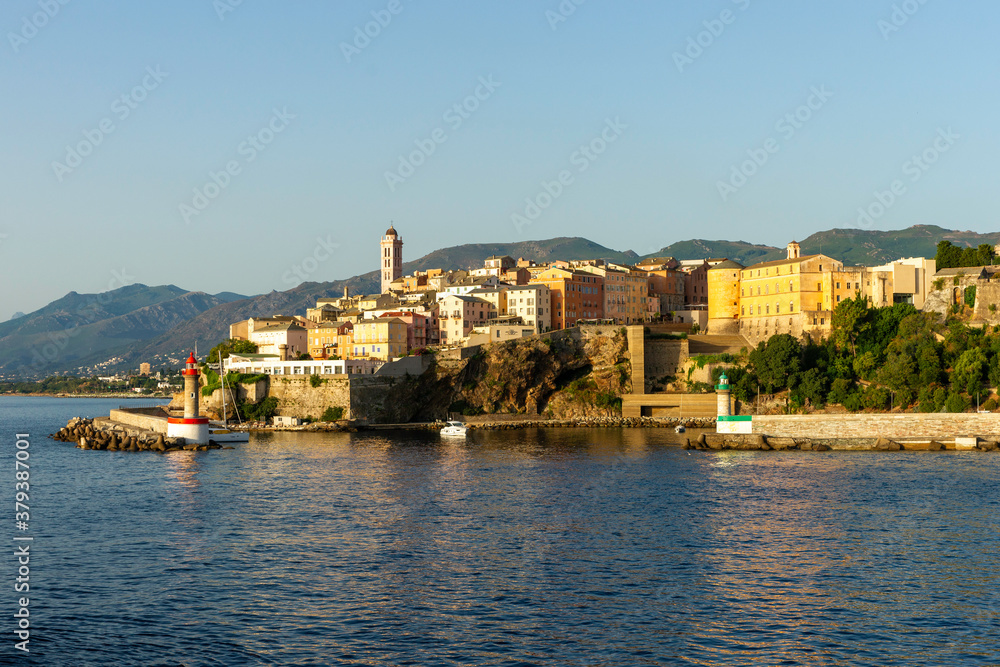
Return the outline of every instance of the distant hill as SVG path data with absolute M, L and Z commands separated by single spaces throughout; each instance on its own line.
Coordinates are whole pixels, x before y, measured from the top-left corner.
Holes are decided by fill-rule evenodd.
M 640 259 L 639 255 L 631 251 L 619 251 L 610 249 L 583 238 L 575 237 L 560 237 L 548 240 L 490 244 L 469 244 L 437 250 L 417 260 L 404 264 L 404 272 L 411 273 L 415 270 L 425 270 L 429 268 L 464 269 L 481 268 L 486 258 L 493 255 L 508 255 L 516 260 L 521 257 L 543 263 L 558 259 L 573 260 L 601 258 L 618 263 L 634 263 Z
M 655 253 L 642 257 L 642 259 L 657 257 L 673 257 L 679 260 L 686 260 L 716 258 L 729 258 L 746 265 L 761 261 L 769 255 L 779 250 L 771 246 L 761 245 L 756 245 L 741 241 L 734 242 L 728 241 L 688 240 L 675 243 L 665 247 Z
M 120 353 L 128 344 L 155 336 L 193 318 L 200 313 L 225 302 L 224 298 L 199 292 L 189 292 L 173 285 L 150 287 L 138 283 L 98 295 L 73 292 L 28 315 L 0 324 L 0 375 L 16 374 L 22 377 L 45 375 L 75 368 L 87 357 L 99 357 L 103 361 Z
M 292 289 L 249 297 L 231 293 L 211 295 L 187 291 L 172 285 L 153 287 L 133 285 L 100 295 L 71 293 L 33 313 L 0 324 L 0 375 L 38 376 L 61 372 L 82 372 L 96 368 L 133 368 L 145 360 L 155 366 L 175 366 L 196 345 L 202 352 L 228 336 L 229 324 L 243 319 L 276 314 L 301 314 L 319 298 L 340 296 L 347 287 L 352 294 L 370 294 L 380 290 L 377 270 L 339 281 L 302 284 Z M 470 244 L 441 249 L 403 265 L 405 274 L 430 268 L 465 269 L 480 267 L 491 254 L 542 261 L 601 258 L 629 265 L 647 257 L 672 256 L 678 259 L 732 258 L 746 265 L 785 257 L 785 249 L 739 241 L 690 240 L 677 242 L 642 257 L 631 251 L 616 251 L 579 237 L 562 237 L 554 239 L 493 244 Z M 849 265 L 872 265 L 912 256 L 934 257 L 937 242 L 945 239 L 964 248 L 1000 241 L 1000 232 L 984 234 L 949 230 L 934 226 L 917 226 L 897 231 L 838 229 L 820 232 L 800 240 L 803 254 L 824 253 Z
M 25 313 L 18 311 L 13 314 L 10 318 L 10 320 L 14 320 L 25 316 Z
M 886 231 L 851 229 L 836 229 L 815 233 L 800 241 L 802 254 L 824 254 L 842 261 L 846 265 L 877 265 L 908 257 L 921 257 L 932 258 L 936 255 L 936 244 L 942 240 L 948 240 L 961 247 L 975 247 L 983 243 L 995 244 L 1000 243 L 1000 232 L 983 234 L 967 231 L 955 231 L 929 225 L 918 225 L 902 230 Z M 782 247 L 755 261 L 767 261 L 784 258 L 787 252 Z

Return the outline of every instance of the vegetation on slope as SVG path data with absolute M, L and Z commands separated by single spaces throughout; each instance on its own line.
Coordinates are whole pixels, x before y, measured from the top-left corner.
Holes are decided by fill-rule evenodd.
M 851 411 L 900 409 L 924 412 L 962 412 L 979 403 L 983 409 L 996 409 L 997 401 L 993 394 L 1000 383 L 1000 327 L 970 328 L 956 318 L 942 323 L 938 314 L 917 312 L 909 303 L 885 308 L 870 308 L 866 300 L 860 297 L 840 302 L 834 314 L 834 334 L 822 342 L 802 344 L 789 335 L 773 336 L 749 353 L 746 363 L 726 370 L 733 388 L 733 395 L 741 401 L 753 402 L 759 392 L 766 394 L 788 391 L 791 406 L 838 404 Z M 721 369 L 714 370 L 714 379 L 722 373 Z

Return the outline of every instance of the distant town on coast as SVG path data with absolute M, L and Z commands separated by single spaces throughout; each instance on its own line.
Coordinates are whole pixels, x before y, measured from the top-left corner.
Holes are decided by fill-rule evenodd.
M 233 419 L 287 420 L 290 424 L 328 419 L 398 422 L 504 414 L 554 419 L 603 419 L 627 417 L 715 418 L 712 394 L 723 372 L 731 385 L 735 414 L 890 411 L 927 413 L 995 410 L 1000 379 L 1000 266 L 993 264 L 1000 248 L 990 243 L 971 244 L 940 228 L 911 227 L 934 252 L 863 265 L 801 248 L 815 243 L 790 240 L 784 250 L 722 241 L 734 255 L 681 259 L 666 254 L 579 258 L 579 249 L 544 260 L 491 253 L 477 266 L 430 266 L 404 273 L 403 234 L 391 224 L 378 239 L 378 291 L 353 292 L 348 280 L 337 295 L 333 284 L 303 283 L 270 313 L 240 295 L 210 295 L 132 285 L 102 296 L 104 301 L 133 299 L 139 307 L 125 317 L 179 317 L 169 309 L 200 297 L 204 309 L 173 327 L 183 336 L 210 342 L 201 352 L 203 406 L 217 416 L 223 392 L 229 392 Z M 128 371 L 117 356 L 77 373 L 64 371 L 37 382 L 5 372 L 4 393 L 139 395 L 171 395 L 180 390 L 179 359 L 159 352 Z M 84 320 L 22 348 L 20 369 L 40 370 L 83 354 L 76 348 L 101 336 L 101 325 L 122 318 L 100 317 L 107 304 L 71 293 L 87 304 L 76 311 Z M 2 325 L 0 334 L 15 341 L 23 324 L 41 327 L 70 304 L 55 304 Z M 230 313 L 246 312 L 247 302 L 257 314 L 224 322 L 223 335 L 202 331 Z M 171 331 L 152 342 L 170 342 Z M 285 309 L 294 299 L 305 308 Z

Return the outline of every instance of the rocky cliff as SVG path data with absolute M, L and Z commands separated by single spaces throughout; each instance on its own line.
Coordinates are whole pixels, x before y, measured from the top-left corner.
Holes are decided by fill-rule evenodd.
M 560 419 L 621 416 L 620 396 L 631 391 L 631 372 L 624 329 L 601 327 L 586 330 L 575 329 L 544 336 L 484 345 L 478 354 L 467 360 L 455 361 L 440 359 L 421 377 L 398 383 L 392 390 L 395 403 L 414 407 L 413 421 L 425 421 L 443 417 L 451 411 L 467 415 L 486 414 L 529 414 Z

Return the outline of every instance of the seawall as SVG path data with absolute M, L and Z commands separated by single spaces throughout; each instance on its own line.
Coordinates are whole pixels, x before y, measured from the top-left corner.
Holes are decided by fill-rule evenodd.
M 768 436 L 795 438 L 920 438 L 939 439 L 965 436 L 1000 437 L 1000 414 L 958 413 L 954 414 L 934 413 L 876 414 L 841 414 L 752 416 L 752 433 Z

